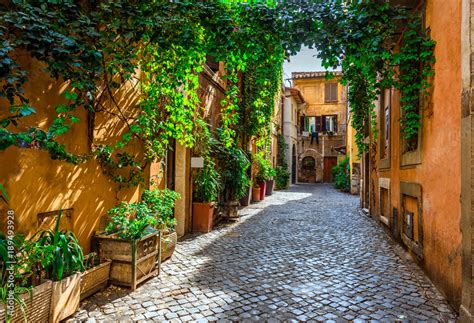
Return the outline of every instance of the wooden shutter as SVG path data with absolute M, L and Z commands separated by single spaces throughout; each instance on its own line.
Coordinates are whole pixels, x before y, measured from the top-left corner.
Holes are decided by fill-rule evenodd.
M 326 127 L 323 124 L 323 118 L 321 116 L 317 116 L 316 119 L 316 132 L 320 132 L 324 131 L 323 128 L 324 127 Z
M 336 114 L 334 117 L 334 132 L 337 133 L 338 131 L 338 117 Z
M 325 102 L 330 102 L 331 90 L 330 83 L 326 83 L 325 86 Z
M 337 102 L 338 100 L 338 83 L 325 83 L 325 102 Z
M 300 119 L 300 131 L 301 133 L 305 131 L 305 116 L 301 116 Z

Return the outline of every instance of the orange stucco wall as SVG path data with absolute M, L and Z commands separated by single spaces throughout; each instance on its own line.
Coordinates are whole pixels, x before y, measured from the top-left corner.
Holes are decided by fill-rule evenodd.
M 1 213 L 6 214 L 6 209 L 13 209 L 16 216 L 16 232 L 24 234 L 34 233 L 38 228 L 38 214 L 63 209 L 73 209 L 70 221 L 64 219 L 63 227 L 70 229 L 76 234 L 85 251 L 89 252 L 91 236 L 104 225 L 106 212 L 120 201 L 134 201 L 139 198 L 140 188 L 118 190 L 118 185 L 103 173 L 102 169 L 95 159 L 91 159 L 85 163 L 77 165 L 51 159 L 47 151 L 11 147 L 0 153 L 0 181 L 5 187 L 10 199 L 8 205 L 0 201 Z M 65 89 L 66 85 L 49 78 L 44 72 L 43 66 L 33 59 L 25 58 L 22 63 L 26 69 L 30 71 L 30 80 L 25 88 L 25 94 L 37 109 L 37 113 L 23 119 L 19 128 L 25 129 L 29 126 L 38 126 L 43 129 L 47 129 L 55 117 L 55 106 L 63 100 L 60 95 Z M 89 154 L 87 127 L 87 118 L 85 109 L 78 109 L 76 114 L 81 121 L 73 126 L 68 133 L 57 140 L 65 144 L 69 151 L 79 154 Z M 107 143 L 121 135 L 125 129 L 123 123 L 110 115 L 97 112 L 94 130 L 94 144 Z M 124 86 L 119 101 L 124 113 L 131 112 L 136 105 L 136 97 L 131 94 L 132 86 Z M 148 168 L 147 175 L 160 172 L 158 164 Z M 129 152 L 133 154 L 142 154 L 141 147 L 136 144 Z M 0 101 L 3 112 L 9 104 L 5 101 Z M 5 217 L 0 217 L 0 230 L 3 230 L 2 221 Z
M 459 308 L 461 295 L 461 237 L 460 222 L 461 166 L 461 140 L 460 136 L 461 104 L 461 42 L 460 38 L 461 18 L 461 0 L 441 1 L 429 0 L 426 9 L 426 23 L 431 29 L 431 36 L 437 43 L 435 51 L 436 60 L 432 104 L 424 107 L 421 148 L 422 152 L 420 165 L 400 167 L 400 117 L 399 92 L 392 90 L 391 109 L 391 154 L 390 169 L 380 170 L 379 145 L 376 153 L 372 152 L 376 167 L 371 168 L 371 212 L 379 214 L 378 178 L 391 178 L 391 206 L 400 210 L 400 181 L 422 184 L 423 248 L 424 258 L 420 263 L 431 279 L 446 295 L 455 308 Z

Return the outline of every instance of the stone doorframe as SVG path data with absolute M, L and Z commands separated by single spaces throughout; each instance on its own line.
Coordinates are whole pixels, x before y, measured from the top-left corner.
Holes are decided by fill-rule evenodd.
M 462 86 L 461 119 L 461 221 L 462 243 L 462 295 L 460 311 L 460 322 L 474 322 L 474 294 L 473 263 L 473 245 L 472 241 L 473 235 L 474 211 L 474 190 L 472 186 L 472 176 L 474 176 L 474 159 L 472 145 L 474 141 L 472 129 L 474 125 L 474 119 L 472 115 L 474 112 L 474 97 L 473 93 L 474 85 L 474 11 L 470 12 L 474 7 L 474 0 L 462 0 L 461 46 L 461 64 Z

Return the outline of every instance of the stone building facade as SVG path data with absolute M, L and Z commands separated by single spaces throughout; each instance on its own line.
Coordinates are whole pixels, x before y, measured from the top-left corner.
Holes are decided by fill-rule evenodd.
M 298 142 L 297 149 L 298 181 L 304 183 L 332 182 L 332 168 L 336 166 L 340 155 L 337 148 L 345 146 L 346 125 L 347 121 L 346 92 L 345 87 L 338 83 L 342 76 L 340 72 L 333 72 L 333 78 L 327 80 L 325 72 L 295 72 L 292 76 L 294 88 L 300 91 L 306 102 L 306 106 L 301 110 L 298 125 Z

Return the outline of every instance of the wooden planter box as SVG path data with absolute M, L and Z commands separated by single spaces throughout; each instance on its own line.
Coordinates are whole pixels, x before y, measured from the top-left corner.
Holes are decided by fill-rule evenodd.
M 172 256 L 176 247 L 177 241 L 177 234 L 178 233 L 174 232 L 173 233 L 161 236 L 161 254 L 160 258 L 162 262 L 166 260 Z
M 50 322 L 59 322 L 74 314 L 78 310 L 80 301 L 80 290 L 81 273 L 78 273 L 62 279 L 61 281 L 53 281 L 52 284 L 51 311 L 50 318 Z
M 81 280 L 80 287 L 81 285 L 80 301 L 92 295 L 106 287 L 108 284 L 110 273 L 111 266 L 112 262 L 110 260 L 106 260 L 106 261 L 88 270 L 81 274 Z
M 29 293 L 24 294 L 22 297 L 26 304 L 25 311 L 26 317 L 28 322 L 50 322 L 50 314 L 52 294 L 52 282 L 48 280 L 38 286 L 33 288 L 31 297 Z M 11 322 L 20 323 L 24 323 L 25 319 L 21 310 L 18 306 L 15 306 L 13 318 L 11 318 Z M 0 322 L 6 322 L 6 308 L 0 305 Z
M 160 238 L 161 234 L 159 232 L 150 234 L 138 240 L 132 241 L 121 239 L 113 235 L 107 236 L 100 236 L 96 237 L 99 248 L 99 259 L 104 262 L 107 258 L 111 260 L 110 279 L 110 283 L 120 286 L 128 287 L 135 291 L 137 285 L 158 274 L 159 267 L 156 260 L 159 256 L 161 243 Z

